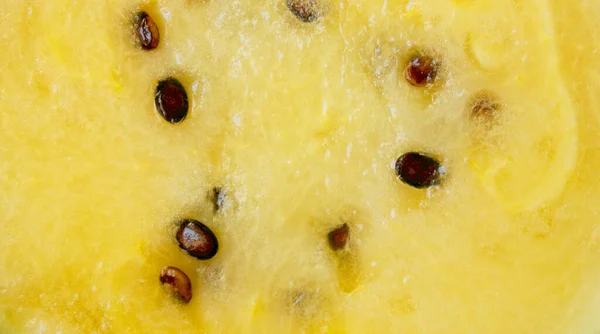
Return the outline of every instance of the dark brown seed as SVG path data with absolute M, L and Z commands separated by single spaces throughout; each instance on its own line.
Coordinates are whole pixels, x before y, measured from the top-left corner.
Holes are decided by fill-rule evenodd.
M 442 166 L 437 160 L 425 154 L 414 152 L 408 152 L 399 157 L 396 163 L 396 172 L 398 176 L 403 182 L 416 188 L 426 188 L 438 184 L 442 175 Z
M 136 35 L 138 43 L 142 49 L 147 50 L 152 50 L 158 47 L 160 36 L 158 28 L 156 24 L 150 16 L 145 12 L 141 12 L 137 14 L 136 27 Z
M 342 249 L 346 246 L 349 236 L 349 227 L 345 222 L 343 225 L 339 226 L 333 230 L 328 233 L 328 238 L 330 246 L 333 250 L 338 250 Z
M 318 5 L 317 0 L 287 0 L 287 6 L 289 9 L 300 21 L 308 23 L 312 22 L 322 16 L 322 8 Z
M 212 189 L 211 199 L 213 203 L 213 208 L 216 213 L 221 207 L 222 207 L 226 197 L 225 193 L 223 189 L 219 187 L 216 187 Z
M 185 89 L 177 79 L 173 78 L 168 78 L 159 82 L 156 88 L 155 95 L 155 105 L 158 111 L 165 120 L 174 124 L 182 122 L 188 114 L 188 98 Z
M 408 83 L 414 86 L 421 87 L 426 86 L 433 83 L 437 77 L 438 69 L 438 64 L 436 60 L 428 56 L 420 55 L 412 58 L 404 70 L 404 76 Z
M 494 116 L 496 112 L 500 110 L 502 106 L 498 99 L 491 93 L 484 91 L 477 93 L 472 97 L 470 101 L 470 105 L 471 115 L 475 117 L 487 117 Z
M 215 256 L 218 250 L 218 242 L 216 237 L 210 229 L 199 221 L 191 219 L 187 219 L 182 221 L 176 235 L 180 248 L 189 255 L 202 260 L 210 259 Z
M 191 283 L 188 277 L 184 272 L 177 268 L 169 266 L 165 266 L 162 270 L 160 274 L 160 280 L 167 289 L 175 296 L 185 303 L 187 303 L 191 300 L 192 296 L 192 288 Z

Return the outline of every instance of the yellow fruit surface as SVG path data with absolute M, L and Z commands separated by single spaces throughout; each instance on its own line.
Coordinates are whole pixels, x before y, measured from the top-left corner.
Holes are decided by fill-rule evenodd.
M 600 327 L 600 4 L 597 0 L 321 0 L 324 15 L 310 24 L 297 19 L 282 0 L 50 0 L 3 0 L 0 15 L 0 333 L 595 333 Z M 446 174 L 440 186 L 417 190 L 399 181 L 393 168 L 397 158 L 408 150 L 430 152 L 442 161 Z M 185 218 L 199 219 L 214 231 L 219 241 L 219 252 L 211 260 L 199 261 L 181 252 L 173 235 L 178 221 Z M 155 110 L 154 91 L 158 81 L 170 76 L 178 78 L 187 90 L 191 111 L 181 124 L 166 123 Z M 401 73 L 412 52 L 429 49 L 442 63 L 436 83 L 426 88 L 410 86 Z M 189 304 L 178 303 L 160 284 L 158 276 L 164 266 L 176 266 L 188 274 L 194 294 Z M 138 11 L 147 11 L 161 30 L 158 49 L 144 51 L 135 44 L 131 23 Z M 468 112 L 469 101 L 483 91 L 495 95 L 502 105 L 492 125 L 474 121 Z M 349 246 L 339 253 L 329 249 L 327 233 L 345 221 L 350 227 Z M 216 213 L 209 195 L 216 186 L 224 190 L 224 204 Z

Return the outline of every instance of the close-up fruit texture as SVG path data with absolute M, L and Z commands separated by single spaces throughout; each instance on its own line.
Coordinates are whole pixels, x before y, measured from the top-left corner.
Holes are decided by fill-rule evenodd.
M 600 0 L 205 0 L 3 0 L 0 11 L 0 333 L 523 333 L 599 333 L 600 321 Z

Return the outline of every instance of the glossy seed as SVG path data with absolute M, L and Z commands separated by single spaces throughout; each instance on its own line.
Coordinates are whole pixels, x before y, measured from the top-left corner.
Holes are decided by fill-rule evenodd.
M 333 250 L 338 250 L 342 249 L 346 246 L 349 236 L 349 227 L 345 222 L 343 225 L 339 226 L 333 230 L 328 233 L 328 238 L 330 246 Z
M 160 274 L 160 280 L 167 289 L 175 296 L 185 303 L 187 303 L 191 300 L 192 296 L 192 288 L 191 283 L 188 277 L 184 272 L 177 268 L 169 266 L 165 266 L 162 270 Z
M 145 12 L 141 12 L 137 14 L 136 27 L 136 33 L 137 41 L 141 48 L 145 50 L 152 50 L 157 48 L 160 40 L 160 36 L 158 28 L 156 24 L 152 18 Z
M 470 105 L 471 115 L 475 117 L 484 117 L 495 116 L 496 112 L 500 110 L 502 106 L 498 99 L 491 93 L 485 91 L 481 91 L 483 92 L 476 93 L 471 99 Z
M 438 64 L 436 60 L 428 56 L 423 55 L 419 56 L 416 56 L 412 58 L 405 68 L 403 73 L 405 78 L 407 82 L 414 86 L 419 87 L 423 87 L 433 83 L 437 77 L 438 71 Z
M 217 212 L 223 205 L 226 197 L 225 193 L 223 189 L 219 187 L 216 187 L 212 189 L 211 199 L 213 204 L 214 213 L 215 212 Z
M 416 188 L 425 188 L 439 184 L 442 174 L 442 165 L 434 158 L 424 154 L 415 152 L 410 152 L 404 154 L 398 158 L 395 168 L 397 176 L 399 177 L 401 181 Z
M 182 122 L 188 114 L 188 99 L 186 91 L 182 84 L 176 78 L 168 78 L 159 82 L 156 88 L 155 95 L 155 106 L 162 117 L 167 121 L 174 124 Z
M 204 260 L 209 259 L 215 256 L 218 250 L 218 242 L 215 234 L 206 226 L 197 220 L 187 219 L 182 221 L 176 235 L 179 246 L 184 252 L 198 259 Z
M 313 22 L 321 16 L 322 16 L 322 8 L 318 5 L 317 0 L 286 0 L 288 9 L 301 21 L 307 23 Z

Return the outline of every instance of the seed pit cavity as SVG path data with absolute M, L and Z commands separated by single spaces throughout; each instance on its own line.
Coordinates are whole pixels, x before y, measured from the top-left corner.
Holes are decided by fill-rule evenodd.
M 439 184 L 443 173 L 443 166 L 434 158 L 425 154 L 417 152 L 408 152 L 399 157 L 396 163 L 395 169 L 397 175 L 401 181 L 416 188 L 427 188 Z
M 487 91 L 481 91 L 474 94 L 470 99 L 468 106 L 471 116 L 479 118 L 484 117 L 492 117 L 496 115 L 498 111 L 502 110 L 502 104 L 498 98 L 492 93 Z
M 303 291 L 297 291 L 291 295 L 290 298 L 290 303 L 293 307 L 297 308 L 301 308 L 306 307 L 307 301 L 307 300 L 311 300 L 312 296 L 309 292 Z
M 439 62 L 431 56 L 420 54 L 410 58 L 408 63 L 404 69 L 403 74 L 407 82 L 413 86 L 418 87 L 424 87 L 433 84 L 437 77 L 439 69 Z
M 286 3 L 289 10 L 294 14 L 296 18 L 303 22 L 308 23 L 313 22 L 324 15 L 324 11 L 322 7 L 318 2 L 318 0 L 286 0 Z
M 160 40 L 160 36 L 158 27 L 154 21 L 148 13 L 142 11 L 138 13 L 136 18 L 135 25 L 135 31 L 137 42 L 140 47 L 145 50 L 153 50 L 157 48 Z
M 322 305 L 321 295 L 318 290 L 308 289 L 292 289 L 286 292 L 286 306 L 291 314 L 304 318 L 311 318 L 320 313 Z
M 182 122 L 186 117 L 188 113 L 188 97 L 185 89 L 181 83 L 175 78 L 170 77 L 158 82 L 155 92 L 155 105 L 158 111 L 163 118 L 170 123 L 175 124 Z
M 189 303 L 192 297 L 192 288 L 191 283 L 187 275 L 181 270 L 175 267 L 169 266 L 165 266 L 161 271 L 160 276 L 160 280 L 163 285 L 168 289 L 171 294 L 179 299 L 185 303 Z
M 328 233 L 328 238 L 330 247 L 334 250 L 339 250 L 345 248 L 349 237 L 349 228 L 347 223 L 342 224 L 344 225 L 339 226 Z
M 215 235 L 207 226 L 196 220 L 192 219 L 187 219 L 182 221 L 176 235 L 179 246 L 183 251 L 189 255 L 201 260 L 205 260 L 210 259 L 215 256 L 218 250 L 218 242 Z

